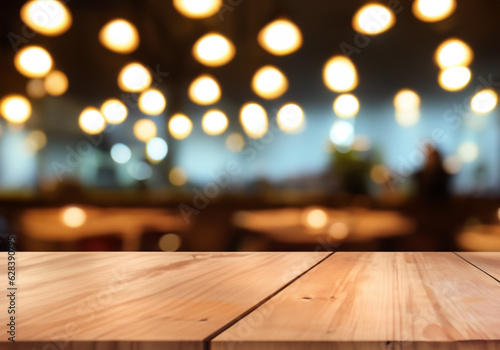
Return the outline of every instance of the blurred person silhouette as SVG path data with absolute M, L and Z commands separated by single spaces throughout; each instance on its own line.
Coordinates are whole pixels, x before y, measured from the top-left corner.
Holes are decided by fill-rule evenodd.
M 432 145 L 428 143 L 425 147 L 426 151 L 426 160 L 424 166 L 416 173 L 416 177 L 418 193 L 419 198 L 424 201 L 429 201 L 433 203 L 449 200 L 449 190 L 450 176 L 443 167 L 443 160 L 441 155 L 437 149 Z

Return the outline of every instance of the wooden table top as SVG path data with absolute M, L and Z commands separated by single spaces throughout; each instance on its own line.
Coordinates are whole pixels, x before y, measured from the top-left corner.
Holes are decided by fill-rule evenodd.
M 388 253 L 376 252 L 228 253 L 38 253 L 18 252 L 17 256 L 16 294 L 16 350 L 61 349 L 77 350 L 244 349 L 405 349 L 500 349 L 500 253 L 446 253 L 442 252 Z M 3 325 L 0 349 L 8 348 L 6 328 L 8 297 L 0 297 L 0 321 Z M 3 290 L 7 291 L 7 253 L 1 253 L 0 268 Z

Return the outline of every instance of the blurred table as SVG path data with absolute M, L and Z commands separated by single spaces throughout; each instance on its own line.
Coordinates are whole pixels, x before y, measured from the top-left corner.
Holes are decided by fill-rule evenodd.
M 359 209 L 355 208 L 343 210 L 338 210 L 319 207 L 303 208 L 291 208 L 253 211 L 242 211 L 235 214 L 233 222 L 237 227 L 262 234 L 272 240 L 285 243 L 304 244 L 316 243 L 320 239 L 335 242 L 362 242 L 377 239 L 408 235 L 414 232 L 415 228 L 414 221 L 393 211 Z M 323 220 L 321 227 L 313 227 L 317 220 Z M 321 212 L 325 214 L 326 220 L 321 217 Z
M 15 255 L 17 274 L 13 287 L 7 278 L 7 253 L 0 253 L 0 281 L 2 289 L 16 288 L 16 344 L 8 344 L 6 332 L 0 339 L 0 349 L 32 350 L 37 349 L 161 350 L 212 349 L 216 350 L 289 349 L 321 350 L 326 349 L 500 349 L 500 282 L 491 276 L 499 276 L 500 253 L 402 252 L 394 253 L 367 252 L 229 253 L 152 253 L 131 252 L 103 253 L 40 253 L 20 252 Z M 5 296 L 0 298 L 1 322 L 9 324 L 7 311 L 10 300 Z
M 64 223 L 62 216 L 67 207 L 60 208 L 30 209 L 23 212 L 20 220 L 22 232 L 27 236 L 36 240 L 56 242 L 67 242 L 99 236 L 116 235 L 122 239 L 124 251 L 134 251 L 139 250 L 141 235 L 147 230 L 164 232 L 184 230 L 187 226 L 179 213 L 162 209 L 138 208 L 107 208 L 85 207 L 77 207 L 85 212 L 86 217 L 81 226 L 71 227 Z

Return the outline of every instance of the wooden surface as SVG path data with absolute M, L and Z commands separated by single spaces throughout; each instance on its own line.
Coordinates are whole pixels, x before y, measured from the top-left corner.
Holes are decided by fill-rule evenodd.
M 94 349 L 98 350 L 119 349 L 149 350 L 172 349 L 202 349 L 203 340 L 261 301 L 325 257 L 328 253 L 134 253 L 21 253 L 17 255 L 18 330 L 16 348 L 24 350 L 42 349 L 52 342 L 69 342 L 69 349 Z M 1 323 L 5 326 L 7 318 L 7 299 L 2 296 L 0 308 Z M 0 271 L 3 285 L 7 285 L 5 253 L 3 253 Z M 0 350 L 8 346 L 5 331 L 2 331 Z
M 211 349 L 380 349 L 393 348 L 472 349 L 500 349 L 500 283 L 452 253 L 335 253 L 298 280 L 214 339 Z
M 496 252 L 459 252 L 458 255 L 472 264 L 476 266 L 490 275 L 500 281 L 500 253 Z

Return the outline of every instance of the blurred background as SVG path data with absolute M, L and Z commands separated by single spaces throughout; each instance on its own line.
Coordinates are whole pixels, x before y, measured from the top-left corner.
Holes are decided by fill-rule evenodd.
M 327 1 L 271 0 L 36 0 L 32 1 L 0 1 L 0 67 L 0 242 L 5 250 L 7 234 L 17 234 L 17 250 L 141 250 L 145 251 L 332 250 L 500 250 L 500 127 L 497 103 L 500 86 L 500 38 L 497 33 L 500 2 L 491 0 L 464 1 L 448 0 Z

